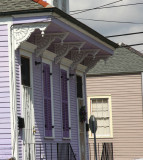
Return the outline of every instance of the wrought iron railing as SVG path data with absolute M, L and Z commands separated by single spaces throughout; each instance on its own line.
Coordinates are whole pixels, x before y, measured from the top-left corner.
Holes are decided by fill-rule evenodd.
M 58 143 L 57 146 L 57 160 L 76 160 L 76 155 L 74 153 L 70 143 Z
M 28 147 L 26 155 L 28 155 L 27 160 L 33 160 L 32 156 L 30 156 L 34 154 L 32 153 L 31 152 L 34 147 L 34 152 L 35 158 L 33 159 L 40 160 L 56 160 L 54 159 L 61 160 L 76 160 L 76 157 L 74 153 L 71 145 L 69 144 L 71 143 L 36 143 L 32 144 L 24 144 L 28 146 L 27 149 Z
M 111 143 L 97 143 L 97 147 L 96 145 L 97 149 L 97 160 L 113 160 L 113 144 Z M 95 157 L 94 147 L 94 143 L 89 143 L 89 160 L 95 160 L 95 159 L 96 155 Z

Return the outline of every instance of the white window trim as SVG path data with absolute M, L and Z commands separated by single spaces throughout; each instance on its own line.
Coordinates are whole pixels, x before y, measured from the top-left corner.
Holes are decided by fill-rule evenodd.
M 18 50 L 20 51 L 20 59 L 21 57 L 21 56 L 28 57 L 30 61 L 30 87 L 32 90 L 32 102 L 33 114 L 32 112 L 33 116 L 32 114 L 33 127 L 35 127 L 35 121 L 34 108 L 33 103 L 34 105 L 34 98 L 33 94 L 34 96 L 33 85 L 33 72 L 32 57 L 32 52 L 29 51 L 29 52 L 22 49 Z M 34 142 L 32 143 L 35 143 L 35 135 L 33 135 L 34 137 Z M 23 115 L 23 107 L 22 109 L 22 117 Z M 21 86 L 22 88 L 22 83 Z M 20 73 L 21 75 L 21 72 Z
M 85 86 L 86 82 L 85 77 L 85 72 L 84 74 L 85 69 L 84 69 L 83 65 L 79 64 L 78 66 L 82 66 L 80 67 L 76 68 L 80 70 L 76 70 L 76 74 L 77 76 L 81 76 L 82 78 L 82 92 L 83 96 L 82 94 L 83 97 L 81 98 L 77 98 L 77 110 L 78 116 L 77 114 L 78 118 L 78 128 L 79 142 L 79 148 L 80 154 L 82 149 L 80 146 L 80 125 L 79 116 L 78 103 L 78 99 L 84 100 L 83 101 L 83 105 L 86 106 L 87 106 L 86 97 L 86 90 Z M 87 143 L 87 139 L 86 132 L 87 134 L 86 129 L 86 123 L 84 123 L 84 137 L 85 143 Z M 87 153 L 86 151 L 85 156 L 86 157 L 87 157 Z M 87 145 L 85 146 L 86 150 L 87 151 Z M 80 156 L 81 158 L 81 153 Z M 87 109 L 88 111 L 88 108 Z
M 113 130 L 112 115 L 112 106 L 111 99 L 111 95 L 106 95 L 104 96 L 89 96 L 87 97 L 88 107 L 88 119 L 90 119 L 91 113 L 91 106 L 90 101 L 91 99 L 102 98 L 107 98 L 109 103 L 109 107 L 110 121 L 110 136 L 98 136 L 97 134 L 96 138 L 113 138 Z M 89 132 L 89 138 L 94 138 L 92 133 L 91 132 L 90 130 Z
M 20 56 L 27 57 L 29 58 L 30 62 L 30 86 L 32 89 L 32 95 L 33 93 L 33 75 L 32 62 L 32 53 L 30 52 L 28 52 L 22 49 L 20 49 Z
M 68 93 L 68 115 L 69 123 L 69 127 L 70 129 L 71 128 L 70 130 L 69 128 L 69 137 L 69 138 L 64 137 L 62 138 L 66 140 L 67 139 L 71 139 L 71 130 L 72 128 L 71 127 L 71 117 L 70 112 L 71 114 L 70 109 L 71 105 L 70 104 L 70 85 L 69 81 L 70 81 L 69 74 L 69 68 L 67 66 L 61 65 L 60 64 L 60 69 L 62 69 L 66 71 L 67 71 L 67 77 L 69 80 L 67 81 Z M 60 82 L 60 84 L 61 84 L 61 83 Z M 61 88 L 61 85 L 60 86 Z M 61 105 L 62 105 L 62 104 L 61 103 Z M 61 111 L 61 113 L 62 113 L 62 112 Z M 62 122 L 62 124 L 63 124 L 63 123 Z M 63 126 L 62 127 L 63 129 Z M 63 131 L 63 130 L 62 129 L 62 131 Z M 63 134 L 62 133 L 62 135 L 63 135 Z
M 54 128 L 52 128 L 52 137 L 46 137 L 45 134 L 45 126 L 44 129 L 44 138 L 47 139 L 54 139 L 55 137 L 55 129 L 54 114 L 54 99 L 53 94 L 54 96 L 53 91 L 53 74 L 50 76 L 51 91 L 51 102 L 52 116 L 52 126 L 54 126 Z M 48 59 L 42 58 L 42 63 L 48 64 L 50 67 L 50 73 L 54 73 L 53 72 L 52 61 Z M 44 114 L 44 105 L 43 107 L 43 116 Z M 42 77 L 42 84 L 43 82 L 43 75 Z M 44 97 L 43 99 L 43 106 L 44 104 Z M 45 124 L 45 120 L 44 118 L 44 122 Z M 43 89 L 43 84 L 42 87 Z M 43 68 L 43 65 L 42 66 Z

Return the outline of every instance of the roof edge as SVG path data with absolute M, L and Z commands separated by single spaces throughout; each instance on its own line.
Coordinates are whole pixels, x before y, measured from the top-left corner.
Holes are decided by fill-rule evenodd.
M 4 12 L 0 12 L 0 16 L 7 16 L 21 14 L 37 13 L 52 12 L 59 14 L 62 17 L 69 21 L 70 21 L 78 26 L 79 26 L 85 30 L 92 35 L 99 38 L 99 39 L 103 41 L 114 48 L 118 48 L 119 46 L 119 45 L 112 41 L 108 39 L 102 35 L 86 25 L 74 18 L 66 13 L 55 7 L 50 7 L 52 8 L 46 8 L 34 9 L 28 10 L 14 11 Z
M 111 76 L 115 76 L 126 75 L 137 74 L 141 74 L 143 71 L 137 71 L 135 72 L 125 72 L 111 73 L 103 73 L 99 74 L 89 73 L 86 74 L 86 77 L 98 77 Z

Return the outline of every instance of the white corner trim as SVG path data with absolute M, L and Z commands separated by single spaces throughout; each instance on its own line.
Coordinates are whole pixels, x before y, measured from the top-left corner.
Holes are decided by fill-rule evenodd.
M 21 42 L 20 49 L 22 49 L 29 52 L 33 53 L 37 47 L 37 46 L 33 44 L 26 41 L 22 43 Z

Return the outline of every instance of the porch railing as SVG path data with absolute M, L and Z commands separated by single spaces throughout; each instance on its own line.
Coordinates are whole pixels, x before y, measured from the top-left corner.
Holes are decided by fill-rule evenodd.
M 31 148 L 32 150 L 34 146 L 35 154 L 34 152 L 35 156 L 35 159 L 38 160 L 56 160 L 54 159 L 59 160 L 76 160 L 76 157 L 73 151 L 72 147 L 70 143 L 53 143 L 55 144 L 51 143 L 36 143 L 32 144 L 28 143 L 30 144 L 24 144 L 27 145 L 27 153 L 28 151 L 27 155 L 29 155 L 27 159 L 29 160 L 33 160 L 31 156 Z
M 113 160 L 114 159 L 113 154 L 113 143 L 97 143 L 97 160 Z M 94 144 L 95 143 L 89 143 L 89 160 L 95 160 Z
M 76 155 L 74 153 L 70 143 L 58 143 L 57 146 L 57 160 L 76 160 Z

